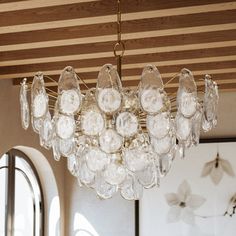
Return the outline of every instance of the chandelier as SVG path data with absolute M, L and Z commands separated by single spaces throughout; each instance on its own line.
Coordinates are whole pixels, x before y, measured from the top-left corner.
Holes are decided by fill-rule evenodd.
M 185 149 L 199 143 L 200 130 L 208 131 L 216 125 L 217 121 L 218 89 L 216 84 L 209 75 L 205 75 L 205 91 L 198 91 L 193 75 L 190 70 L 184 69 L 164 84 L 157 68 L 152 65 L 148 65 L 144 68 L 137 88 L 123 88 L 121 81 L 121 64 L 125 49 L 124 43 L 121 39 L 121 21 L 120 0 L 118 0 L 117 23 L 117 33 L 118 39 L 113 51 L 117 60 L 117 69 L 110 64 L 103 65 L 98 75 L 96 88 L 89 88 L 84 81 L 76 73 L 72 67 L 68 66 L 63 70 L 57 83 L 58 91 L 54 91 L 45 84 L 44 79 L 52 79 L 40 72 L 36 73 L 31 84 L 24 78 L 21 84 L 20 97 L 22 127 L 28 129 L 31 120 L 33 130 L 39 134 L 40 145 L 48 149 L 52 148 L 54 159 L 59 161 L 62 156 L 66 157 L 68 169 L 78 180 L 79 184 L 95 189 L 98 196 L 103 199 L 111 198 L 116 192 L 120 191 L 121 196 L 129 201 L 139 199 L 142 195 L 143 188 L 149 188 L 159 185 L 160 179 L 167 174 L 177 153 L 183 157 Z M 178 92 L 170 94 L 165 91 L 166 85 L 176 77 L 180 78 Z M 27 91 L 31 91 L 31 112 L 27 98 Z M 80 86 L 81 81 L 86 86 L 86 91 L 81 91 Z

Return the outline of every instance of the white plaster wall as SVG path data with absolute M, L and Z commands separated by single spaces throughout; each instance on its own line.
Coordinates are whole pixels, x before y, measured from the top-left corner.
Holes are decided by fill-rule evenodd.
M 111 199 L 105 200 L 101 200 L 97 198 L 95 193 L 93 189 L 89 189 L 85 187 L 80 188 L 77 183 L 76 179 L 67 172 L 66 177 L 66 187 L 65 191 L 66 207 L 66 227 L 66 235 L 75 236 L 134 236 L 134 202 L 125 200 L 118 194 Z

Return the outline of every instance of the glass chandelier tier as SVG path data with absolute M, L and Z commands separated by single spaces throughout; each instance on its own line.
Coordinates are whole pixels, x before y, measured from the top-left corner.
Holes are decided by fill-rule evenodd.
M 103 199 L 109 199 L 119 190 L 122 197 L 128 200 L 138 200 L 142 195 L 143 188 L 151 188 L 155 186 L 159 186 L 160 178 L 164 177 L 169 171 L 177 153 L 183 157 L 185 149 L 198 144 L 201 127 L 205 132 L 210 130 L 217 124 L 218 87 L 209 75 L 205 75 L 205 91 L 197 91 L 197 86 L 192 73 L 187 69 L 183 69 L 174 78 L 179 77 L 179 87 L 176 93 L 168 94 L 165 89 L 171 78 L 165 85 L 157 68 L 152 65 L 147 65 L 143 70 L 137 89 L 122 87 L 121 78 L 121 59 L 124 53 L 124 45 L 121 39 L 121 24 L 120 1 L 118 0 L 118 40 L 114 50 L 117 61 L 117 69 L 110 64 L 103 65 L 98 75 L 96 88 L 89 88 L 84 81 L 80 79 L 73 68 L 69 66 L 63 70 L 57 83 L 58 87 L 57 92 L 48 88 L 44 81 L 48 77 L 39 72 L 34 76 L 32 84 L 28 83 L 26 78 L 21 82 L 20 98 L 22 127 L 28 129 L 30 122 L 30 116 L 33 129 L 39 136 L 41 146 L 48 149 L 52 148 L 54 159 L 59 161 L 62 156 L 66 157 L 68 169 L 78 180 L 79 184 L 95 189 L 98 196 Z M 29 90 L 31 91 L 31 109 L 26 95 Z M 85 92 L 80 90 L 80 81 L 88 88 Z M 117 47 L 123 50 L 118 56 Z M 204 94 L 199 98 L 198 93 Z

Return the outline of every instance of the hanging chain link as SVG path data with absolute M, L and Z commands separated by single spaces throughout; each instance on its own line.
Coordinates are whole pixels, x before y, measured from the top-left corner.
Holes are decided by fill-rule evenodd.
M 114 46 L 114 53 L 115 57 L 123 57 L 125 51 L 125 47 L 124 43 L 121 38 L 121 5 L 120 7 L 121 3 L 121 0 L 117 0 L 117 42 Z M 120 54 L 117 52 L 120 51 Z

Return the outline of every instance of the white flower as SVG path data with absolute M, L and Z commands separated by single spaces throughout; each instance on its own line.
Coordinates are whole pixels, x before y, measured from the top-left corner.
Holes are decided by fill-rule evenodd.
M 190 186 L 187 181 L 183 181 L 181 185 L 178 188 L 177 193 L 169 193 L 164 196 L 166 196 L 166 200 L 169 206 L 171 207 L 168 214 L 168 219 L 167 219 L 169 223 L 178 222 L 176 221 L 182 220 L 186 223 L 194 226 L 195 220 L 194 210 L 198 208 L 205 202 L 205 198 L 202 197 L 198 195 L 193 194 L 192 195 Z
M 209 175 L 210 175 L 211 179 L 215 185 L 219 184 L 223 177 L 224 172 L 230 176 L 234 178 L 235 174 L 231 165 L 229 161 L 224 159 L 220 158 L 219 153 L 217 153 L 217 157 L 213 160 L 209 162 L 206 163 L 203 168 L 201 175 L 201 177 L 205 177 Z

